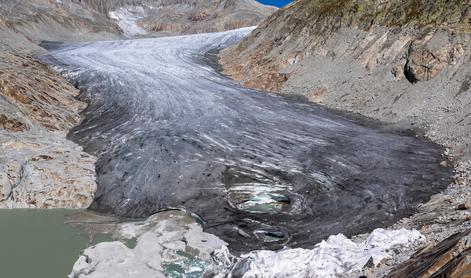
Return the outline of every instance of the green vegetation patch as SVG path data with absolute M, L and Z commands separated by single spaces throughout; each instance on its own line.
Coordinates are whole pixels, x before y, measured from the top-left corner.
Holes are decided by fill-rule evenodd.
M 424 28 L 425 27 L 436 27 L 454 31 L 465 32 L 471 32 L 471 23 L 470 19 L 471 15 L 471 0 L 437 0 L 433 1 L 425 0 L 407 0 L 403 1 L 367 0 L 360 1 L 352 0 L 301 0 L 292 6 L 293 13 L 299 19 L 303 17 L 312 23 L 316 24 L 317 28 L 322 29 L 333 29 L 341 27 L 357 26 L 363 29 L 367 29 L 374 25 L 393 27 L 397 26 L 404 27 Z

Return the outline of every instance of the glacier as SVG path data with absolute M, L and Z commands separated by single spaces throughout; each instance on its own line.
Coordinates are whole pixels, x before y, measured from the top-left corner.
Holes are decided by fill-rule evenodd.
M 293 97 L 286 97 L 245 88 L 218 72 L 214 66 L 216 52 L 239 41 L 255 29 L 251 27 L 226 32 L 180 36 L 64 44 L 39 57 L 60 72 L 81 91 L 80 98 L 90 104 L 83 113 L 83 121 L 67 136 L 97 158 L 96 169 L 98 189 L 90 210 L 124 217 L 141 218 L 169 208 L 183 209 L 198 216 L 205 232 L 213 234 L 227 242 L 229 250 L 237 255 L 260 249 L 307 248 L 329 236 L 341 233 L 348 237 L 390 225 L 401 218 L 410 215 L 418 205 L 447 186 L 450 178 L 450 169 L 439 165 L 442 159 L 440 146 L 416 137 L 383 129 L 378 124 L 327 109 Z

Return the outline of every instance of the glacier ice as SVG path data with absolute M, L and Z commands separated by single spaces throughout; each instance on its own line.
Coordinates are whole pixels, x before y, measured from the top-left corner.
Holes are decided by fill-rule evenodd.
M 40 58 L 51 64 L 81 90 L 81 99 L 89 101 L 82 123 L 71 132 L 70 138 L 98 157 L 96 166 L 98 190 L 91 209 L 128 217 L 144 217 L 166 208 L 183 208 L 200 216 L 205 222 L 205 229 L 226 241 L 234 252 L 247 252 L 259 249 L 279 250 L 285 246 L 307 248 L 333 234 L 359 234 L 390 225 L 413 211 L 416 206 L 447 185 L 448 170 L 438 164 L 442 160 L 440 147 L 416 138 L 388 132 L 352 120 L 325 109 L 292 99 L 247 89 L 219 74 L 211 66 L 215 61 L 215 51 L 239 41 L 252 31 L 253 27 L 226 32 L 168 37 L 66 44 L 63 48 L 56 48 Z

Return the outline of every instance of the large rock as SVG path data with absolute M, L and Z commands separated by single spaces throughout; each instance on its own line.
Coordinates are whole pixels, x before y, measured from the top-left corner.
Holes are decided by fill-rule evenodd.
M 434 51 L 429 49 L 427 46 L 427 42 L 432 38 L 434 34 L 427 34 L 423 39 L 415 41 L 411 43 L 407 55 L 407 62 L 405 65 L 404 75 L 410 82 L 427 81 L 436 77 L 446 66 L 450 66 L 456 64 L 459 59 L 464 53 L 463 44 L 447 45 L 442 47 Z
M 413 277 L 421 278 L 430 277 L 445 277 L 454 278 L 471 277 L 471 230 L 467 230 L 453 235 L 441 242 L 433 248 L 429 248 L 419 253 L 414 255 L 407 261 L 395 268 L 392 272 L 387 275 L 388 278 Z

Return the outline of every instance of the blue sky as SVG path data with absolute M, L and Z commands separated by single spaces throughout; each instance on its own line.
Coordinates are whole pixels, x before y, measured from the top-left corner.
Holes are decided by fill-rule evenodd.
M 269 5 L 280 7 L 282 7 L 293 1 L 294 0 L 256 0 L 259 2 L 264 4 Z

